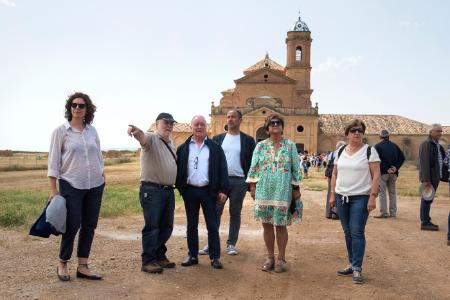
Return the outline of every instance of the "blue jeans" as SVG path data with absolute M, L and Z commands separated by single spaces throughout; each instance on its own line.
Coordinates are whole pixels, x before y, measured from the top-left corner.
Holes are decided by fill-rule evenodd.
M 368 212 L 367 207 L 369 195 L 350 196 L 348 202 L 344 202 L 342 199 L 342 195 L 336 194 L 336 204 L 342 227 L 344 232 L 349 261 L 354 271 L 362 271 L 362 266 L 366 243 L 365 236 L 365 227 L 368 217 Z
M 430 211 L 431 205 L 432 204 L 434 199 L 430 200 L 432 201 L 427 201 L 423 199 L 421 199 L 420 210 L 420 219 L 422 224 L 427 224 L 431 223 Z
M 229 232 L 228 236 L 227 245 L 236 245 L 238 238 L 240 229 L 241 221 L 241 214 L 243 202 L 247 191 L 248 185 L 245 181 L 245 177 L 229 177 L 230 184 L 229 201 L 229 211 L 230 217 Z M 221 222 L 221 218 L 224 208 L 224 204 L 217 202 L 218 228 Z
M 102 184 L 101 186 L 90 189 L 77 189 L 73 187 L 66 181 L 62 179 L 59 179 L 60 195 L 66 199 L 67 216 L 66 225 L 66 232 L 62 235 L 59 258 L 62 260 L 66 261 L 70 259 L 73 251 L 74 242 L 76 235 L 79 229 L 78 247 L 77 250 L 77 257 L 84 258 L 88 258 L 90 253 L 95 231 L 98 221 L 104 187 L 106 185 Z
M 142 231 L 142 246 L 143 250 L 142 255 L 142 265 L 153 263 L 166 258 L 167 249 L 165 245 L 171 235 L 173 230 L 175 201 L 173 189 L 170 188 L 166 189 L 141 184 L 140 189 L 140 201 L 143 212 L 145 225 Z
M 200 205 L 202 208 L 208 233 L 208 239 L 209 255 L 211 259 L 220 259 L 220 241 L 218 227 L 218 221 L 216 209 L 216 204 L 217 200 L 216 197 L 210 194 L 208 187 L 200 188 L 189 186 L 183 190 L 182 196 L 184 201 L 187 219 L 187 240 L 189 252 L 188 255 L 191 257 L 197 257 L 199 248 L 198 226 L 199 220 L 199 215 Z

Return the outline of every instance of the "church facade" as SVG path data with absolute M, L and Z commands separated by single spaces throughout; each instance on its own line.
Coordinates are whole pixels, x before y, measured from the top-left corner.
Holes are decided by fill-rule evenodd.
M 397 115 L 361 115 L 339 114 L 319 114 L 318 103 L 312 104 L 311 97 L 313 93 L 310 82 L 312 68 L 310 63 L 312 38 L 309 28 L 299 17 L 286 36 L 286 63 L 284 67 L 271 59 L 268 54 L 261 60 L 243 71 L 243 76 L 235 81 L 235 87 L 222 92 L 222 97 L 218 105 L 211 104 L 210 122 L 207 133 L 212 136 L 226 131 L 226 113 L 232 109 L 239 109 L 243 115 L 241 130 L 254 137 L 258 141 L 267 138 L 263 125 L 265 118 L 274 112 L 280 115 L 285 119 L 284 136 L 296 143 L 298 152 L 307 150 L 311 153 L 320 153 L 334 150 L 336 143 L 340 140 L 345 140 L 344 131 L 345 126 L 354 118 L 362 119 L 366 124 L 365 142 L 373 145 L 379 142 L 379 134 L 382 129 L 389 130 L 391 140 L 398 144 L 408 159 L 416 159 L 418 155 L 418 149 L 421 142 L 426 136 L 429 125 Z M 177 145 L 181 144 L 190 134 L 189 124 L 181 123 L 175 124 L 173 137 Z M 450 126 L 444 126 L 442 142 L 446 149 L 450 139 Z M 150 130 L 155 129 L 153 124 Z

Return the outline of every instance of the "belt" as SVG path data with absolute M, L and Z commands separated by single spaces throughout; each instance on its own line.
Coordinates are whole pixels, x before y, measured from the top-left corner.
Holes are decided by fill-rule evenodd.
M 161 189 L 170 189 L 170 190 L 174 188 L 173 185 L 163 185 L 147 181 L 141 181 L 141 183 L 143 186 L 147 186 L 154 187 Z
M 196 186 L 188 184 L 187 185 L 188 187 L 200 189 L 207 189 L 208 187 L 208 185 L 202 186 Z
M 229 178 L 236 179 L 245 179 L 245 177 L 237 176 L 228 176 Z

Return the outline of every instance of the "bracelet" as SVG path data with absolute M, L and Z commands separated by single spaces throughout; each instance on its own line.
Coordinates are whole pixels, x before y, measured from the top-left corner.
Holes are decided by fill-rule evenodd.
M 378 193 L 372 193 L 369 195 L 376 197 L 378 197 Z

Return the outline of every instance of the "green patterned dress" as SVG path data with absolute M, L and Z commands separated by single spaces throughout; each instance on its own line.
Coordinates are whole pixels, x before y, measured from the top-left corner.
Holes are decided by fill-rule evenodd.
M 301 218 L 301 214 L 292 215 L 289 211 L 292 195 L 292 185 L 298 185 L 301 179 L 299 159 L 295 144 L 290 140 L 283 138 L 280 143 L 277 153 L 275 153 L 273 141 L 269 138 L 258 143 L 253 153 L 252 161 L 246 182 L 256 183 L 255 202 L 255 206 L 253 212 L 255 219 L 264 223 L 268 223 L 279 226 L 283 226 L 290 225 L 292 221 L 298 222 Z

